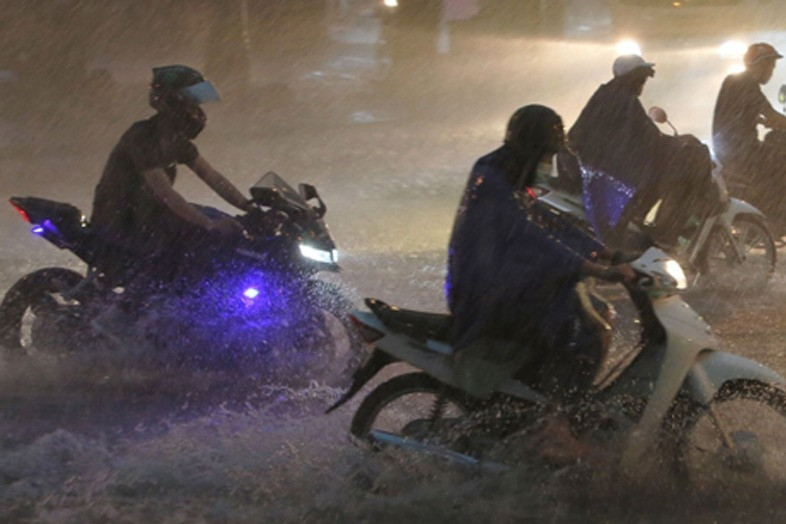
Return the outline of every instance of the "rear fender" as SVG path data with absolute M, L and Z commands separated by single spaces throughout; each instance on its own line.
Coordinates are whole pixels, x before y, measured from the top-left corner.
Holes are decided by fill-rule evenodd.
M 351 385 L 345 393 L 332 405 L 325 411 L 326 414 L 333 411 L 347 402 L 359 391 L 382 369 L 388 365 L 398 361 L 396 358 L 375 348 L 364 364 L 353 373 Z

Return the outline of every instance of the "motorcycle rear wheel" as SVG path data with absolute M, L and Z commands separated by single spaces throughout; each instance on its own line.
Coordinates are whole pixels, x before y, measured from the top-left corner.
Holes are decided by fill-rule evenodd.
M 719 228 L 712 231 L 699 261 L 702 275 L 700 285 L 705 288 L 726 294 L 749 294 L 763 291 L 774 273 L 776 262 L 776 249 L 772 235 L 764 220 L 759 217 L 743 215 L 735 218 L 732 224 L 732 235 L 737 241 L 744 258 L 740 263 L 726 232 Z
M 765 489 L 782 490 L 786 485 L 786 453 L 783 449 L 783 444 L 786 440 L 786 392 L 759 382 L 741 382 L 726 384 L 718 393 L 709 406 L 695 410 L 684 427 L 678 449 L 677 470 L 682 480 L 690 484 L 691 489 L 722 494 L 728 490 L 735 492 L 741 488 L 755 492 Z M 731 448 L 716 424 L 717 420 L 731 443 Z
M 468 395 L 457 389 L 441 383 L 425 373 L 417 372 L 397 376 L 377 386 L 363 401 L 352 419 L 350 431 L 351 435 L 360 441 L 373 442 L 372 431 L 377 430 L 429 443 L 439 443 L 450 423 L 466 416 L 471 411 L 471 400 Z M 372 449 L 377 450 L 382 448 L 374 443 Z
M 33 343 L 32 336 L 32 328 L 37 317 L 42 317 L 52 310 L 57 307 L 62 292 L 72 289 L 78 285 L 84 278 L 80 273 L 66 268 L 52 267 L 35 271 L 21 278 L 9 289 L 0 305 L 0 345 L 12 351 L 22 351 Z

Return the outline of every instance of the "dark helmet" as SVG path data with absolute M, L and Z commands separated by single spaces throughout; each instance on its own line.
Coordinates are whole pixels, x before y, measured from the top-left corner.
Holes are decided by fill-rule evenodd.
M 520 169 L 518 173 L 510 173 L 519 180 L 512 180 L 517 186 L 524 185 L 529 185 L 539 162 L 545 157 L 553 156 L 564 145 L 565 133 L 562 119 L 555 111 L 548 107 L 536 104 L 532 104 L 519 108 L 509 119 L 506 131 L 504 143 L 513 151 Z
M 173 65 L 154 68 L 149 97 L 149 104 L 153 109 L 169 118 L 176 131 L 193 140 L 204 128 L 207 118 L 199 105 L 206 102 L 219 100 L 218 94 L 212 84 L 204 79 L 203 75 L 194 69 L 183 65 Z
M 561 117 L 554 111 L 548 107 L 536 104 L 531 104 L 518 109 L 510 118 L 506 129 L 505 142 L 510 147 L 523 159 L 534 158 L 536 162 L 541 160 L 544 156 L 556 154 L 564 143 L 564 129 Z

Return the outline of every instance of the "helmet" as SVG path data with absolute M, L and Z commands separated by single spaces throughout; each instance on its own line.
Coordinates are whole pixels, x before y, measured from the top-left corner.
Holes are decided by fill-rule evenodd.
M 754 43 L 748 47 L 743 59 L 746 67 L 749 67 L 764 60 L 773 59 L 773 60 L 782 58 L 782 55 L 777 52 L 774 47 L 766 43 Z
M 564 143 L 564 129 L 561 117 L 550 108 L 536 104 L 532 104 L 519 108 L 508 121 L 505 138 L 505 143 L 511 147 L 519 154 L 534 158 L 537 162 L 545 155 L 552 155 L 557 153 Z
M 205 80 L 201 73 L 194 69 L 183 65 L 173 65 L 154 68 L 149 97 L 149 104 L 153 109 L 169 118 L 175 130 L 191 139 L 195 138 L 204 128 L 206 121 L 206 116 L 200 107 L 201 103 L 220 100 L 218 94 L 210 82 Z
M 640 68 L 646 68 L 647 76 L 654 77 L 654 63 L 645 61 L 640 55 L 633 54 L 619 56 L 613 63 L 612 69 L 614 77 L 619 77 L 627 74 Z

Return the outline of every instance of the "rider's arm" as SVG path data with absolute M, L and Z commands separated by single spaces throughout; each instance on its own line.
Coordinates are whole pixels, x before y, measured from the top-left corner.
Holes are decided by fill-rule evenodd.
M 250 206 L 247 198 L 228 180 L 220 173 L 211 166 L 204 157 L 198 155 L 188 166 L 211 188 L 228 203 L 242 210 L 247 211 Z
M 605 266 L 585 259 L 581 266 L 581 275 L 594 277 L 610 281 L 620 281 L 629 282 L 635 280 L 635 273 L 631 267 L 627 264 L 621 264 L 613 266 Z
M 768 105 L 762 112 L 762 118 L 760 123 L 766 127 L 771 129 L 786 130 L 786 116 L 772 108 L 772 107 Z
M 212 221 L 204 214 L 199 211 L 174 190 L 168 177 L 163 169 L 159 168 L 156 168 L 147 170 L 142 173 L 145 182 L 152 192 L 155 198 L 162 203 L 176 215 L 188 222 L 206 229 L 210 229 L 213 225 Z

